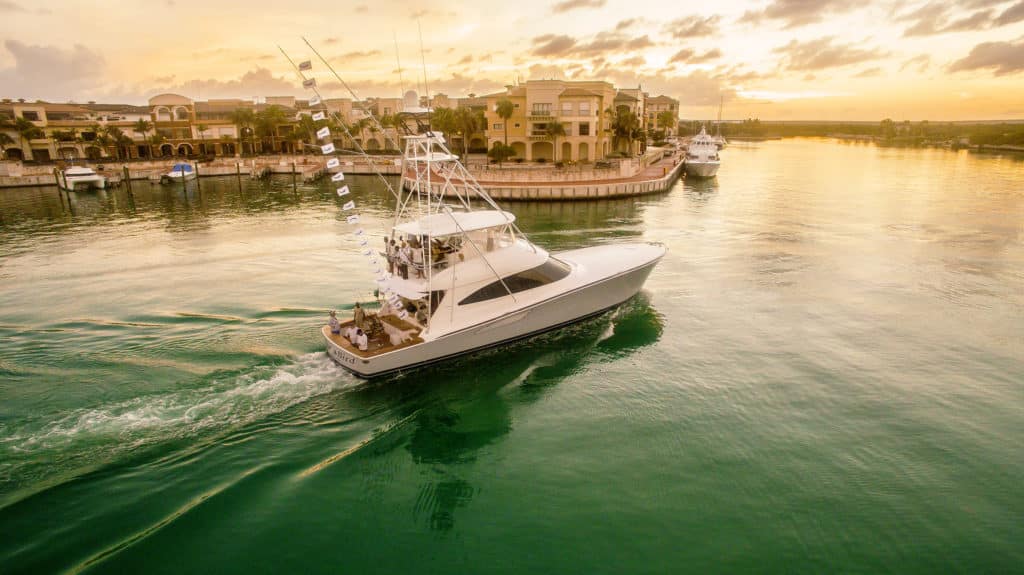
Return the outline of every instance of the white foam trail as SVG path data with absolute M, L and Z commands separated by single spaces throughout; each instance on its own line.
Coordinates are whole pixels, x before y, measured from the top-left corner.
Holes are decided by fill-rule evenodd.
M 226 381 L 217 381 L 204 388 L 177 391 L 160 395 L 140 397 L 114 404 L 68 412 L 49 422 L 27 422 L 0 438 L 1 450 L 25 455 L 40 451 L 60 450 L 81 445 L 84 449 L 114 440 L 121 447 L 130 447 L 190 435 L 211 428 L 224 428 L 253 421 L 281 411 L 320 395 L 358 384 L 357 380 L 335 364 L 323 353 L 312 353 L 300 357 L 291 364 L 274 368 L 257 368 L 251 373 Z

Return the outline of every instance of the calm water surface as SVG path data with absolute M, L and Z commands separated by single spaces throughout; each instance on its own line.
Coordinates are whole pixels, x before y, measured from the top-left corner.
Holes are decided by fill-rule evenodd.
M 0 190 L 0 573 L 84 572 L 537 573 L 796 572 L 1006 573 L 1024 571 L 1024 164 L 1020 158 L 842 144 L 823 139 L 731 145 L 717 180 L 682 183 L 668 193 L 624 201 L 508 204 L 532 239 L 554 251 L 635 238 L 664 242 L 670 250 L 639 296 L 609 315 L 510 347 L 382 381 L 360 382 L 327 361 L 318 338 L 325 312 L 368 297 L 373 282 L 328 184 L 293 188 L 289 178 L 262 182 L 203 179 L 201 189 L 148 186 L 62 197 L 55 188 Z M 372 178 L 352 178 L 368 231 L 381 234 L 389 216 L 386 192 Z

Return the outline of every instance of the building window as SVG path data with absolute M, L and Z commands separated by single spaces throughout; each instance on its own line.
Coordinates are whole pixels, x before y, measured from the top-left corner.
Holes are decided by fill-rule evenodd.
M 536 136 L 546 136 L 547 123 L 534 123 L 532 126 L 532 130 L 531 135 Z
M 493 124 L 493 129 L 495 130 L 499 130 L 503 129 L 503 124 L 501 123 L 497 123 Z
M 519 123 L 515 123 L 514 126 L 514 128 L 520 128 L 521 126 L 521 124 Z
M 573 110 L 571 102 L 561 102 L 561 115 L 572 115 Z
M 580 123 L 578 127 L 579 129 L 579 136 L 590 136 L 590 123 Z
M 584 116 L 589 115 L 590 111 L 590 102 L 580 102 L 579 105 L 579 115 Z
M 518 103 L 514 103 L 514 108 L 516 109 L 520 108 L 520 104 Z
M 26 120 L 33 121 L 40 121 L 39 115 L 37 111 L 22 111 L 22 118 Z
M 534 103 L 532 107 L 532 115 L 539 116 L 551 116 L 551 103 Z

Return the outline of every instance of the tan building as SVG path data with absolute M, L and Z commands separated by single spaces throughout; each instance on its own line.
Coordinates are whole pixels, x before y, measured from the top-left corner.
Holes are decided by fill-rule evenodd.
M 646 100 L 647 126 L 661 130 L 666 130 L 666 135 L 675 135 L 678 128 L 679 101 L 666 96 L 660 95 Z M 663 112 L 671 112 L 673 119 L 668 125 L 664 125 L 657 119 Z
M 508 143 L 516 153 L 514 157 L 526 160 L 589 161 L 603 159 L 611 150 L 611 139 L 607 129 L 607 119 L 603 111 L 614 106 L 616 91 L 611 83 L 600 81 L 535 80 L 526 82 L 517 86 L 508 86 L 505 91 L 485 96 L 487 125 L 486 130 L 488 149 L 498 142 L 504 143 L 507 133 Z M 513 105 L 513 114 L 507 121 L 496 114 L 496 105 L 502 99 L 509 99 Z M 562 123 L 566 136 L 554 137 L 547 135 L 547 125 L 552 122 Z

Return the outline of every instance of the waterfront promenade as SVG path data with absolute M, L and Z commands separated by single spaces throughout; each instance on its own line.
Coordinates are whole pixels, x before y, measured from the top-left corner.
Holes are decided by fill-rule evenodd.
M 496 200 L 572 200 L 636 196 L 668 190 L 683 171 L 679 155 L 664 157 L 659 153 L 646 157 L 624 160 L 603 167 L 571 168 L 508 165 L 504 167 L 468 162 L 470 171 Z M 296 181 L 313 182 L 327 173 L 323 157 L 297 156 L 262 156 L 253 158 L 224 159 L 194 164 L 200 177 L 221 177 L 228 176 L 260 178 L 275 174 L 291 175 Z M 103 162 L 100 173 L 107 176 L 109 184 L 115 186 L 127 181 L 160 182 L 160 175 L 169 171 L 174 161 Z M 0 189 L 34 186 L 56 186 L 55 166 L 23 166 L 19 163 L 6 162 L 0 172 Z M 398 156 L 340 157 L 343 172 L 354 175 L 367 175 L 378 173 L 395 176 L 401 174 Z

